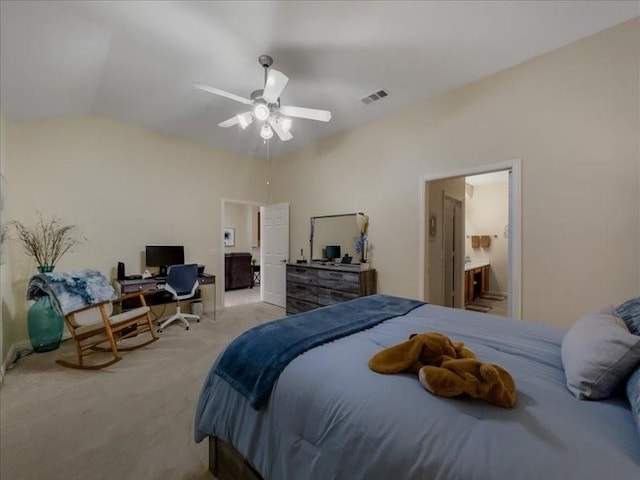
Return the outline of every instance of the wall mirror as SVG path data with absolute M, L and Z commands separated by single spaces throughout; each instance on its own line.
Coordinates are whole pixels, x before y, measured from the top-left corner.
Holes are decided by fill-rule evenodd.
M 333 215 L 311 217 L 310 240 L 310 259 L 315 262 L 329 261 L 340 262 L 341 258 L 347 254 L 353 258 L 353 263 L 358 262 L 359 257 L 356 253 L 355 248 L 356 242 L 360 236 L 360 232 L 356 220 L 356 213 Z M 339 251 L 335 248 L 331 247 L 339 247 Z

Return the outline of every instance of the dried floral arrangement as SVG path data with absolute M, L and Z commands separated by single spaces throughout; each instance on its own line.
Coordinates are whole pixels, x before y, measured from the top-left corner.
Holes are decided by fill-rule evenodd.
M 25 252 L 28 256 L 33 257 L 40 267 L 51 267 L 55 266 L 62 256 L 76 245 L 86 241 L 86 238 L 77 236 L 77 227 L 74 225 L 63 225 L 59 219 L 55 217 L 50 220 L 45 220 L 39 212 L 37 222 L 33 227 L 29 227 L 18 221 L 11 222 L 17 232 L 19 241 L 21 242 Z

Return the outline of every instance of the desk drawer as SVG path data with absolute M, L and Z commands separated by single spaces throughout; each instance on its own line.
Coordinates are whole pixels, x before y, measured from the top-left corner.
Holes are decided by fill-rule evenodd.
M 357 293 L 338 291 L 325 288 L 318 288 L 318 303 L 323 306 L 335 304 L 354 299 L 360 297 Z
M 287 281 L 286 293 L 288 297 L 292 297 L 297 299 L 316 303 L 318 296 L 318 288 L 315 286 L 296 283 Z
M 354 293 L 358 295 L 360 291 L 360 272 L 347 272 L 324 270 L 320 270 L 318 273 L 318 286 L 334 290 L 339 290 L 345 292 Z
M 318 272 L 316 269 L 310 268 L 299 267 L 291 265 L 287 265 L 287 282 L 293 282 L 301 284 L 313 285 L 317 285 L 318 281 Z
M 122 285 L 122 294 L 130 293 L 147 290 L 154 290 L 157 288 L 157 284 L 154 280 L 149 282 L 137 282 L 133 284 L 128 284 Z

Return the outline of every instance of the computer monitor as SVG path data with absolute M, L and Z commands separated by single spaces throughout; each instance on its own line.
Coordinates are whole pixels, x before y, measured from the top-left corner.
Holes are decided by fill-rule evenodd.
M 184 246 L 146 246 L 146 267 L 160 267 L 160 275 L 166 275 L 168 266 L 180 264 L 184 264 Z
M 331 260 L 337 258 L 341 258 L 341 249 L 339 245 L 335 246 L 326 246 L 325 251 L 325 255 L 328 260 Z

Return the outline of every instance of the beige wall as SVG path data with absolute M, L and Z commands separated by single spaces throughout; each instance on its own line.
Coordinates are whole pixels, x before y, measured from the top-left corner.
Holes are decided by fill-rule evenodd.
M 309 216 L 362 210 L 370 216 L 369 238 L 374 248 L 370 257 L 379 274 L 379 292 L 419 298 L 419 273 L 420 177 L 522 158 L 522 297 L 523 318 L 570 326 L 579 316 L 602 305 L 626 299 L 640 292 L 640 195 L 639 90 L 640 20 L 635 19 L 461 88 L 439 98 L 342 134 L 273 162 L 274 201 L 291 201 L 291 246 L 306 245 Z M 322 180 L 326 171 L 342 172 L 329 183 Z
M 128 273 L 140 272 L 145 244 L 181 244 L 185 246 L 185 261 L 205 264 L 206 271 L 219 274 L 218 290 L 221 294 L 223 265 L 222 261 L 221 200 L 226 197 L 239 198 L 260 202 L 266 199 L 264 162 L 235 156 L 174 137 L 94 116 L 79 116 L 11 125 L 10 199 L 12 218 L 32 222 L 38 209 L 46 216 L 56 215 L 64 222 L 75 224 L 88 241 L 62 258 L 56 269 L 65 271 L 88 268 L 98 269 L 109 276 L 114 276 L 117 261 L 125 262 Z M 24 298 L 27 281 L 35 271 L 35 264 L 13 245 L 10 253 L 12 269 L 12 293 L 16 299 Z M 19 300 L 11 314 L 8 337 L 13 341 L 27 338 L 25 321 L 28 302 Z M 207 308 L 211 308 L 212 289 L 206 286 L 203 291 Z
M 245 204 L 226 202 L 225 221 L 225 228 L 235 228 L 235 246 L 225 246 L 225 253 L 238 252 L 247 252 L 251 253 L 253 231 L 251 222 L 252 206 Z
M 508 250 L 509 238 L 504 236 L 505 227 L 508 223 L 509 200 L 508 195 L 508 182 L 502 182 L 483 185 L 477 185 L 472 188 L 472 195 L 466 194 L 465 211 L 465 254 L 473 259 L 488 259 L 491 265 L 490 269 L 489 288 L 490 292 L 507 294 L 508 290 Z M 492 238 L 489 248 L 472 248 L 470 235 L 488 235 Z

